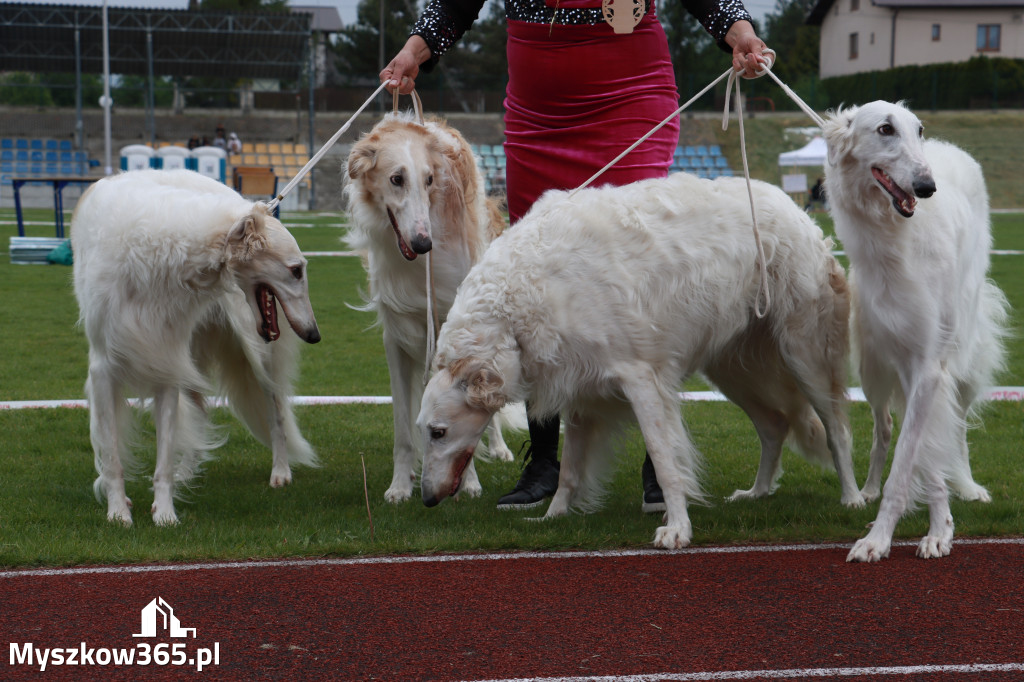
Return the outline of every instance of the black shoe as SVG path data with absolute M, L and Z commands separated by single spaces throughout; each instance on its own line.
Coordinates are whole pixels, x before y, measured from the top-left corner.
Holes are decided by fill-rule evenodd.
M 643 496 L 642 513 L 655 513 L 667 511 L 662 491 L 658 483 L 653 465 L 649 455 L 647 455 L 642 466 Z
M 559 464 L 558 459 L 550 458 L 532 458 L 533 450 L 531 446 L 527 451 L 524 458 L 524 468 L 520 478 L 513 490 L 499 498 L 497 508 L 501 510 L 528 509 L 539 505 L 547 498 L 552 496 L 558 488 Z

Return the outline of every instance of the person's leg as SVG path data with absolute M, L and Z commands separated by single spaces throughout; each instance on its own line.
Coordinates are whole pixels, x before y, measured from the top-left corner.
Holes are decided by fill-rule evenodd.
M 557 488 L 559 472 L 558 451 L 560 424 L 559 416 L 554 416 L 540 421 L 529 418 L 528 423 L 530 439 L 528 448 L 524 458 L 524 467 L 520 478 L 513 490 L 500 498 L 497 505 L 498 509 L 521 509 L 534 507 L 553 495 Z

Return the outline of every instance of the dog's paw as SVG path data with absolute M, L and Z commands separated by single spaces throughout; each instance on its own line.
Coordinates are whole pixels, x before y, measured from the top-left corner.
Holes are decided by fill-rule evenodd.
M 112 523 L 117 523 L 127 528 L 133 526 L 133 521 L 131 513 L 127 506 L 117 509 L 109 509 L 107 515 L 107 520 Z
M 179 521 L 173 508 L 173 506 L 169 508 L 163 509 L 154 504 L 151 510 L 154 524 L 157 526 L 170 526 L 177 525 Z
M 492 459 L 503 462 L 510 462 L 514 461 L 514 455 L 510 449 L 503 442 L 498 444 L 489 444 L 489 452 Z
M 876 562 L 888 557 L 890 550 L 890 542 L 876 542 L 866 537 L 856 542 L 846 558 L 847 562 Z
M 394 504 L 404 502 L 410 499 L 412 495 L 412 491 L 411 486 L 407 487 L 400 487 L 392 485 L 385 493 L 384 497 L 387 502 Z
M 729 496 L 724 499 L 728 502 L 734 502 L 744 500 L 749 500 L 756 499 L 764 495 L 758 494 L 753 488 L 748 490 L 737 490 Z
M 950 554 L 952 546 L 952 537 L 928 535 L 922 538 L 918 546 L 916 553 L 918 557 L 925 559 L 946 557 Z
M 289 467 L 282 470 L 273 470 L 270 479 L 270 487 L 275 488 L 281 488 L 292 483 L 292 475 Z
M 880 490 L 878 486 L 874 486 L 870 487 L 866 486 L 860 491 L 860 493 L 865 503 L 871 503 L 877 500 L 880 495 Z
M 856 492 L 855 494 L 848 496 L 843 496 L 841 499 L 841 504 L 847 508 L 856 509 L 863 509 L 866 505 L 866 500 L 864 496 L 861 492 Z
M 462 485 L 456 495 L 456 499 L 460 499 L 463 495 L 469 498 L 477 498 L 481 496 L 482 492 L 482 487 L 478 481 L 472 482 L 467 479 Z
M 972 482 L 968 484 L 953 484 L 952 488 L 954 493 L 961 499 L 967 501 L 973 501 L 987 503 L 991 503 L 991 496 L 986 488 L 976 483 Z
M 689 546 L 691 539 L 691 534 L 689 530 L 678 526 L 664 526 L 657 528 L 653 543 L 654 547 L 668 549 L 679 549 Z

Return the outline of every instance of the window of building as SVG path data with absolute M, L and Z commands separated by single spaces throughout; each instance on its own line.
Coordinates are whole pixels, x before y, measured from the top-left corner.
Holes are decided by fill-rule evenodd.
M 1000 24 L 989 24 L 987 25 L 978 25 L 977 40 L 977 50 L 985 52 L 995 52 L 1000 50 Z
M 851 33 L 849 36 L 849 59 L 853 60 L 858 58 L 858 33 Z
M 931 31 L 931 38 L 933 42 L 939 41 L 941 37 L 941 24 L 932 24 Z

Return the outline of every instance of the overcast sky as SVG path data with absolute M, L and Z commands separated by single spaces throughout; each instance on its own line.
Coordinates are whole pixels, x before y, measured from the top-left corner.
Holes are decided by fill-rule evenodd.
M 298 6 L 333 6 L 337 8 L 343 22 L 347 24 L 355 22 L 357 9 L 360 0 L 290 0 L 290 4 Z M 185 9 L 188 5 L 188 0 L 108 0 L 108 7 L 139 7 L 177 9 Z M 776 0 L 744 0 L 744 4 L 754 17 L 760 20 L 769 12 L 774 9 Z M 102 0 L 26 0 L 39 4 L 92 5 L 99 6 L 103 4 Z

